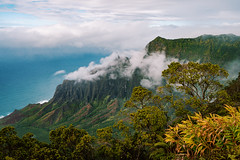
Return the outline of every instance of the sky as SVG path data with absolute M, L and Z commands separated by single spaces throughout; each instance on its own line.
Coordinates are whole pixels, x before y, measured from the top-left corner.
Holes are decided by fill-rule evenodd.
M 0 58 L 6 55 L 17 55 L 19 56 L 35 54 L 67 54 L 71 52 L 83 52 L 89 49 L 113 52 L 115 51 L 128 50 L 144 49 L 147 43 L 158 36 L 171 39 L 189 37 L 196 37 L 205 34 L 211 34 L 215 35 L 232 33 L 240 36 L 240 0 L 141 0 L 0 0 Z

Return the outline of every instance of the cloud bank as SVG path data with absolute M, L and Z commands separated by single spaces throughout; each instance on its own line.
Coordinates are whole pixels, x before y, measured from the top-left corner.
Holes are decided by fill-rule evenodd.
M 196 37 L 205 34 L 221 34 L 236 33 L 240 34 L 239 26 L 232 26 L 228 29 L 220 26 L 214 26 L 214 30 L 210 27 L 194 26 L 196 27 L 186 26 L 182 27 L 169 25 L 159 26 L 149 26 L 149 23 L 143 22 L 116 23 L 100 21 L 95 21 L 91 22 L 87 22 L 73 25 L 63 24 L 59 24 L 47 26 L 31 27 L 20 27 L 0 28 L 0 57 L 4 58 L 4 56 L 15 55 L 17 54 L 22 56 L 38 54 L 43 55 L 56 55 L 70 53 L 75 53 L 79 54 L 89 52 L 91 48 L 93 54 L 95 50 L 101 50 L 104 52 L 109 52 L 129 50 L 136 50 L 143 49 L 147 44 L 149 42 L 158 36 L 166 38 L 183 38 Z
M 0 4 L 0 54 L 4 55 L 8 54 L 7 49 L 15 48 L 14 52 L 24 55 L 25 51 L 29 52 L 44 49 L 53 49 L 52 55 L 56 49 L 73 47 L 78 49 L 85 48 L 101 48 L 111 52 L 116 51 L 142 49 L 146 44 L 157 36 L 161 36 L 165 38 L 177 38 L 196 37 L 205 34 L 227 34 L 232 33 L 240 36 L 240 11 L 238 6 L 240 6 L 240 1 L 236 0 L 204 0 L 200 1 L 194 0 L 173 0 L 169 1 L 165 0 L 117 0 L 113 1 L 105 0 L 78 1 L 74 0 L 46 0 L 32 1 L 2 0 Z
M 71 25 L 59 24 L 48 26 L 34 27 L 30 28 L 24 27 L 4 28 L 0 28 L 0 47 L 4 48 L 35 48 L 39 49 L 43 48 L 72 47 L 80 48 L 87 47 L 103 48 L 111 51 L 116 50 L 132 49 L 136 49 L 143 48 L 148 42 L 154 38 L 153 34 L 154 30 L 150 30 L 147 25 L 141 22 L 135 22 L 128 24 L 122 24 L 112 23 L 101 21 L 95 21 L 93 22 L 88 22 L 79 24 Z
M 168 67 L 166 66 L 173 61 L 177 61 L 177 59 L 167 59 L 164 53 L 154 53 L 150 56 L 146 56 L 146 51 L 126 51 L 124 52 L 115 52 L 111 54 L 111 55 L 101 59 L 99 64 L 96 64 L 92 61 L 88 66 L 82 67 L 75 71 L 66 75 L 65 78 L 69 80 L 74 80 L 79 82 L 84 81 L 89 81 L 98 80 L 102 76 L 111 75 L 108 77 L 114 79 L 119 76 L 124 77 L 132 77 L 132 75 L 137 68 L 140 69 L 144 77 L 141 81 L 141 85 L 147 88 L 151 88 L 157 85 L 161 85 L 161 79 L 162 71 Z
M 143 21 L 145 22 L 171 24 L 184 24 L 190 23 L 211 25 L 210 23 L 228 22 L 232 23 L 239 22 L 239 10 L 240 2 L 237 0 L 211 0 L 213 1 L 205 0 L 185 0 L 181 1 L 177 0 L 147 0 L 149 1 L 141 0 L 117 0 L 113 1 L 105 0 L 78 1 L 74 0 L 42 0 L 34 1 L 2 0 L 0 3 L 1 10 L 4 12 L 9 12 L 22 13 L 16 17 L 19 18 L 19 17 L 32 19 L 47 20 L 58 23 L 59 22 L 70 23 L 96 21 L 102 20 L 111 22 L 115 21 L 120 22 Z M 2 21 L 6 23 L 10 21 L 9 19 L 7 22 Z

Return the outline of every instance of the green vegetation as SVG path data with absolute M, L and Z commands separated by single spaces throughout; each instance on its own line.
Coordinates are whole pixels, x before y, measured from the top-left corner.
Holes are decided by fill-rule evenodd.
M 195 113 L 195 115 L 188 118 L 188 120 L 185 120 L 178 124 L 174 127 L 170 127 L 166 132 L 166 136 L 165 141 L 170 143 L 174 148 L 174 152 L 177 154 L 181 153 L 185 153 L 188 158 L 193 159 L 213 159 L 211 160 L 220 159 L 240 159 L 240 126 L 239 128 L 240 120 L 240 114 L 239 109 L 233 107 L 227 106 L 226 109 L 230 114 L 226 116 L 220 116 L 215 114 L 211 114 L 205 118 L 199 113 Z
M 226 91 L 220 89 L 224 86 L 220 83 L 219 78 L 223 79 L 227 77 L 228 75 L 227 71 L 217 65 L 209 63 L 202 63 L 202 64 L 191 62 L 185 64 L 181 64 L 178 62 L 173 62 L 167 67 L 169 68 L 165 70 L 161 73 L 168 83 L 168 87 L 173 87 L 182 94 L 179 96 L 172 106 L 176 109 L 177 116 L 186 116 L 186 114 L 190 114 L 188 110 L 197 111 L 195 112 L 200 112 L 204 115 L 208 113 L 217 113 L 221 108 L 224 104 L 230 104 L 229 100 L 229 96 L 227 95 Z M 213 106 L 208 105 L 216 99 L 221 100 L 221 104 L 220 102 L 213 107 Z
M 47 103 L 43 104 L 31 104 L 20 110 L 16 110 L 8 116 L 0 120 L 0 128 L 9 125 L 14 126 L 19 136 L 23 136 L 28 131 L 33 133 L 40 140 L 47 142 L 49 142 L 48 136 L 48 132 L 61 126 L 67 126 L 72 124 L 78 128 L 85 129 L 92 135 L 96 135 L 96 130 L 114 124 L 118 118 L 118 113 L 121 109 L 126 99 L 130 97 L 133 88 L 140 85 L 141 76 L 135 71 L 132 78 L 127 78 L 119 77 L 116 79 L 109 78 L 110 75 L 102 76 L 99 80 L 93 81 L 86 81 L 79 83 L 72 81 L 65 80 L 62 84 L 57 87 L 54 97 Z
M 236 80 L 232 80 L 229 84 L 229 85 L 225 87 L 225 89 L 229 95 L 230 95 L 231 99 L 235 104 L 236 105 L 240 106 L 239 100 L 240 98 L 240 71 L 238 77 Z
M 116 66 L 112 66 L 109 73 L 100 77 L 94 81 L 83 81 L 79 82 L 66 80 L 56 88 L 56 91 L 53 97 L 48 103 L 42 104 L 31 104 L 20 110 L 17 110 L 0 120 L 0 128 L 9 125 L 14 126 L 20 138 L 28 131 L 33 133 L 38 140 L 49 142 L 48 133 L 52 130 L 62 126 L 68 126 L 72 124 L 79 129 L 84 129 L 90 134 L 96 136 L 96 130 L 102 128 L 113 125 L 120 118 L 119 111 L 123 109 L 124 104 L 131 96 L 133 88 L 139 86 L 142 79 L 147 78 L 143 76 L 141 69 L 137 68 L 131 77 L 122 77 L 121 73 L 127 66 L 131 65 L 128 58 L 123 59 L 119 58 Z M 235 106 L 239 105 L 239 79 L 231 82 L 231 86 L 223 90 L 218 90 L 208 87 L 208 91 L 202 91 L 206 94 L 201 98 L 190 95 L 196 91 L 191 93 L 184 88 L 176 90 L 175 86 L 183 82 L 167 82 L 168 85 L 159 87 L 157 96 L 154 90 L 151 91 L 151 100 L 145 105 L 152 106 L 156 106 L 160 108 L 168 115 L 167 119 L 173 119 L 176 117 L 180 120 L 195 111 L 201 111 L 203 115 L 209 113 L 226 114 L 223 104 L 233 105 Z M 229 62 L 240 59 L 240 37 L 232 35 L 211 36 L 205 35 L 196 38 L 188 39 L 182 39 L 170 40 L 158 37 L 148 44 L 146 58 L 152 54 L 159 54 L 153 52 L 159 52 L 164 51 L 167 57 L 176 57 L 182 60 L 190 61 L 209 62 L 220 65 L 222 67 Z M 217 66 L 207 64 L 201 67 L 201 71 L 191 77 L 186 83 L 187 86 L 192 78 L 197 79 L 202 78 L 197 75 L 199 74 L 203 75 L 210 67 L 215 67 L 216 75 L 218 70 Z M 192 70 L 188 74 L 200 69 L 199 66 L 191 66 L 188 63 L 187 67 Z M 179 66 L 178 70 L 182 70 L 182 79 L 186 76 L 181 65 L 175 63 L 175 67 Z M 169 74 L 165 76 L 166 80 L 171 75 L 169 70 Z M 218 72 L 223 75 L 221 78 L 225 78 L 226 74 Z M 140 106 L 131 99 L 134 105 Z M 117 77 L 110 78 L 113 73 Z M 203 86 L 202 84 L 197 84 L 198 87 Z M 212 102 L 208 105 L 206 105 L 210 101 Z M 219 85 L 211 85 L 212 87 Z
M 189 159 L 229 159 L 234 160 L 240 158 L 240 115 L 239 108 L 234 106 L 240 102 L 238 98 L 239 82 L 239 78 L 230 82 L 224 89 L 219 79 L 221 77 L 227 77 L 228 73 L 217 65 L 209 63 L 202 63 L 202 64 L 191 62 L 184 64 L 173 62 L 162 72 L 167 85 L 158 87 L 157 94 L 140 86 L 134 88 L 128 101 L 126 101 L 122 110 L 122 114 L 115 119 L 116 123 L 97 129 L 96 134 L 96 138 L 83 129 L 79 129 L 71 125 L 68 127 L 60 126 L 50 131 L 49 138 L 49 143 L 44 143 L 37 140 L 32 133 L 27 133 L 20 139 L 13 127 L 5 127 L 0 130 L 0 159 L 56 159 L 85 159 L 89 160 L 93 159 L 100 160 L 112 159 L 121 160 L 125 159 L 138 160 L 178 159 L 182 158 Z M 107 104 L 107 109 L 110 110 L 115 107 L 116 101 L 112 100 L 107 96 L 100 102 L 94 102 L 93 105 L 99 105 L 99 108 Z M 88 106 L 79 113 L 85 113 L 92 108 Z M 23 110 L 32 110 L 30 106 Z M 170 115 L 167 111 L 174 110 Z M 97 110 L 90 114 L 96 115 Z M 232 104 L 232 107 L 225 104 Z M 107 115 L 100 113 L 101 116 Z
M 159 37 L 156 38 L 147 45 L 147 51 L 149 55 L 154 53 L 155 52 L 165 52 L 168 58 L 169 57 L 175 57 L 181 60 L 196 61 L 205 62 L 209 62 L 213 64 L 220 64 L 218 65 L 223 66 L 228 62 L 230 62 L 234 60 L 240 59 L 240 38 L 239 36 L 231 35 L 222 35 L 216 36 L 208 35 L 204 35 L 196 38 L 177 39 L 171 40 L 170 40 Z
M 169 40 L 158 37 L 147 45 L 148 57 L 155 52 L 165 52 L 168 57 L 176 57 L 182 60 L 198 61 L 202 63 L 189 62 L 185 63 L 173 62 L 162 73 L 165 85 L 159 86 L 156 90 L 149 90 L 140 86 L 140 82 L 143 78 L 140 70 L 136 69 L 131 78 L 125 78 L 118 76 L 114 79 L 109 78 L 111 72 L 95 81 L 84 81 L 80 83 L 73 81 L 65 81 L 57 87 L 54 97 L 46 104 L 31 104 L 20 110 L 16 110 L 8 116 L 0 120 L 0 159 L 90 159 L 102 160 L 109 159 L 128 159 L 137 160 L 178 159 L 240 159 L 240 153 L 240 115 L 238 107 L 240 103 L 240 72 L 237 80 L 231 80 L 225 87 L 222 83 L 229 75 L 222 67 L 230 61 L 240 59 L 240 37 L 232 35 L 209 36 L 205 35 L 192 39 L 185 39 Z M 127 60 L 118 65 L 128 65 Z

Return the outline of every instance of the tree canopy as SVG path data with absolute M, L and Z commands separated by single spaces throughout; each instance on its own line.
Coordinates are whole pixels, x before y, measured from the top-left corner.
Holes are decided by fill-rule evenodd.
M 209 63 L 202 63 L 202 64 L 194 62 L 189 62 L 185 64 L 182 64 L 178 62 L 172 62 L 167 69 L 162 72 L 162 76 L 166 79 L 168 84 L 173 86 L 174 88 L 182 93 L 186 104 L 191 106 L 195 111 L 199 111 L 204 114 L 208 111 L 209 104 L 217 99 L 219 95 L 225 95 L 222 91 L 223 85 L 221 82 L 222 79 L 228 77 L 228 73 L 225 69 L 221 68 L 217 65 Z

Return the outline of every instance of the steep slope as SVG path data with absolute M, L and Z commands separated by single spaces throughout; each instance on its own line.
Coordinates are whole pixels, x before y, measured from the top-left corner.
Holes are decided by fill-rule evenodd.
M 197 61 L 204 62 L 210 62 L 214 64 L 218 64 L 222 66 L 227 62 L 229 62 L 233 60 L 240 59 L 240 37 L 230 34 L 228 35 L 221 35 L 217 36 L 207 35 L 200 36 L 196 38 L 177 39 L 171 40 L 166 39 L 159 37 L 156 38 L 148 44 L 146 48 L 148 55 L 150 55 L 154 52 L 165 52 L 167 56 L 177 58 L 181 60 Z
M 139 55 L 148 62 L 147 65 L 143 65 L 142 62 L 139 63 L 141 67 L 135 67 L 131 72 L 131 76 L 123 74 L 124 72 L 128 72 L 133 65 L 128 57 L 116 57 L 113 62 L 105 68 L 98 67 L 90 70 L 90 75 L 101 73 L 103 69 L 105 74 L 99 75 L 96 79 L 86 80 L 82 79 L 70 80 L 66 80 L 56 88 L 55 94 L 49 102 L 42 104 L 31 104 L 20 110 L 16 110 L 11 114 L 0 120 L 0 126 L 11 125 L 15 126 L 18 132 L 23 134 L 27 131 L 33 132 L 40 140 L 45 140 L 44 137 L 49 137 L 46 135 L 50 130 L 59 126 L 72 124 L 79 128 L 85 129 L 92 134 L 94 134 L 97 128 L 101 128 L 113 124 L 118 117 L 118 113 L 126 99 L 130 97 L 133 88 L 142 84 L 142 80 L 149 82 L 152 78 L 147 76 L 152 75 L 154 78 L 154 74 L 161 71 L 158 66 L 161 61 L 155 65 L 151 71 L 157 71 L 154 73 L 149 74 L 150 70 L 145 68 L 150 66 L 154 59 L 163 57 L 153 56 L 161 52 L 165 52 L 167 57 L 175 57 L 184 60 L 216 63 L 223 66 L 224 64 L 233 60 L 240 59 L 240 37 L 232 35 L 226 35 L 214 36 L 207 35 L 189 39 L 183 39 L 169 40 L 159 37 L 158 37 L 149 43 L 146 48 L 147 52 L 143 55 Z M 148 57 L 154 57 L 151 59 Z
M 64 82 L 57 87 L 55 93 L 53 97 L 49 102 L 42 104 L 30 104 L 22 109 L 20 110 L 16 110 L 8 116 L 7 116 L 0 120 L 1 125 L 11 125 L 15 126 L 23 133 L 22 129 L 30 128 L 34 128 L 34 134 L 39 137 L 38 133 L 38 129 L 43 129 L 48 131 L 57 127 L 60 126 L 72 124 L 79 128 L 87 129 L 89 133 L 95 134 L 96 129 L 104 127 L 113 124 L 115 119 L 117 118 L 117 114 L 123 105 L 123 103 L 126 99 L 130 97 L 133 88 L 140 85 L 140 80 L 142 79 L 141 74 L 139 70 L 135 70 L 132 77 L 122 77 L 116 72 L 117 77 L 111 78 L 112 72 L 100 77 L 96 80 L 90 81 L 81 81 L 81 82 L 70 80 L 64 80 Z M 45 141 L 47 139 L 41 139 Z

